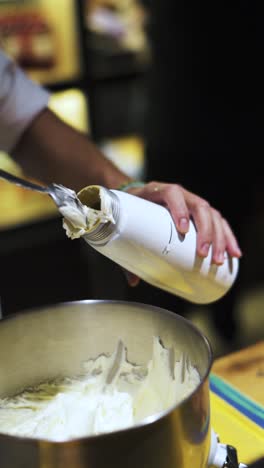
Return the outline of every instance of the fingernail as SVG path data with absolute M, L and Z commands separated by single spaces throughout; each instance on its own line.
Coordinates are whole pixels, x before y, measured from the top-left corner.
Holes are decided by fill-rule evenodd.
M 123 270 L 128 283 L 130 287 L 134 287 L 138 285 L 139 281 L 139 278 L 135 275 L 126 270 Z
M 189 223 L 188 219 L 183 217 L 184 218 L 181 218 L 179 223 L 180 229 L 180 230 L 185 232 L 188 231 L 189 225 Z
M 204 243 L 201 248 L 201 253 L 206 256 L 208 253 L 210 246 L 210 244 L 208 243 Z
M 238 256 L 242 256 L 242 252 L 238 245 L 236 245 L 235 248 L 236 251 Z
M 131 287 L 135 287 L 139 284 L 139 280 L 140 281 L 138 277 L 132 277 L 134 278 L 130 278 L 129 282 L 129 286 Z
M 214 259 L 217 264 L 220 264 L 224 263 L 224 254 L 221 252 L 219 253 L 215 255 L 214 254 Z

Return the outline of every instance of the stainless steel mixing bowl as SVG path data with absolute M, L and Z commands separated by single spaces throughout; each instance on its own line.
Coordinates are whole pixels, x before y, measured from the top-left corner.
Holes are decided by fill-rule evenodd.
M 187 353 L 192 363 L 200 371 L 201 383 L 189 397 L 180 404 L 151 418 L 132 428 L 108 434 L 84 438 L 68 442 L 53 442 L 14 437 L 0 434 L 0 468 L 158 468 L 199 468 L 206 467 L 210 448 L 210 417 L 208 376 L 212 363 L 212 352 L 207 339 L 191 323 L 180 316 L 163 309 L 143 304 L 114 301 L 82 301 L 56 305 L 25 312 L 0 321 L 0 397 L 14 394 L 27 386 L 37 384 L 44 380 L 61 376 L 73 376 L 80 372 L 84 361 L 103 352 L 110 353 L 114 351 L 118 339 L 122 338 L 128 349 L 128 359 L 138 364 L 146 364 L 151 358 L 153 336 L 159 336 L 166 347 L 170 347 Z

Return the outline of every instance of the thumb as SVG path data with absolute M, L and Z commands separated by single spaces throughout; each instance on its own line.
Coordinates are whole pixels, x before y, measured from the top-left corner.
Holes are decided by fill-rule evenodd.
M 139 283 L 140 280 L 139 277 L 134 274 L 123 268 L 122 269 L 123 271 L 127 280 L 128 284 L 132 287 L 136 287 Z

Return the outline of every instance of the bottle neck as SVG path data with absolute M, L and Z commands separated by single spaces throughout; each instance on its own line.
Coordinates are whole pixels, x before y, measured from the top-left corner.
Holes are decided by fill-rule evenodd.
M 120 213 L 120 202 L 118 197 L 116 194 L 105 188 L 101 188 L 101 196 L 108 197 L 109 205 L 109 210 L 111 213 L 114 221 L 105 222 L 99 223 L 89 232 L 83 236 L 86 241 L 91 245 L 102 246 L 106 244 L 110 239 L 116 230 L 119 221 Z

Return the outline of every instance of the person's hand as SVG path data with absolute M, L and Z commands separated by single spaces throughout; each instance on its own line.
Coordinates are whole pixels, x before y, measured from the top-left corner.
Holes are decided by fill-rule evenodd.
M 132 194 L 162 205 L 168 208 L 176 225 L 178 232 L 185 234 L 188 232 L 190 219 L 192 219 L 197 230 L 197 254 L 203 258 L 207 257 L 211 245 L 212 247 L 212 263 L 219 265 L 224 264 L 224 252 L 226 251 L 230 256 L 239 258 L 242 254 L 235 236 L 229 224 L 219 211 L 210 205 L 206 200 L 176 184 L 172 184 L 152 181 L 146 184 L 142 187 L 132 188 L 128 192 Z M 138 284 L 138 279 L 135 275 L 128 273 L 128 281 L 131 286 Z

